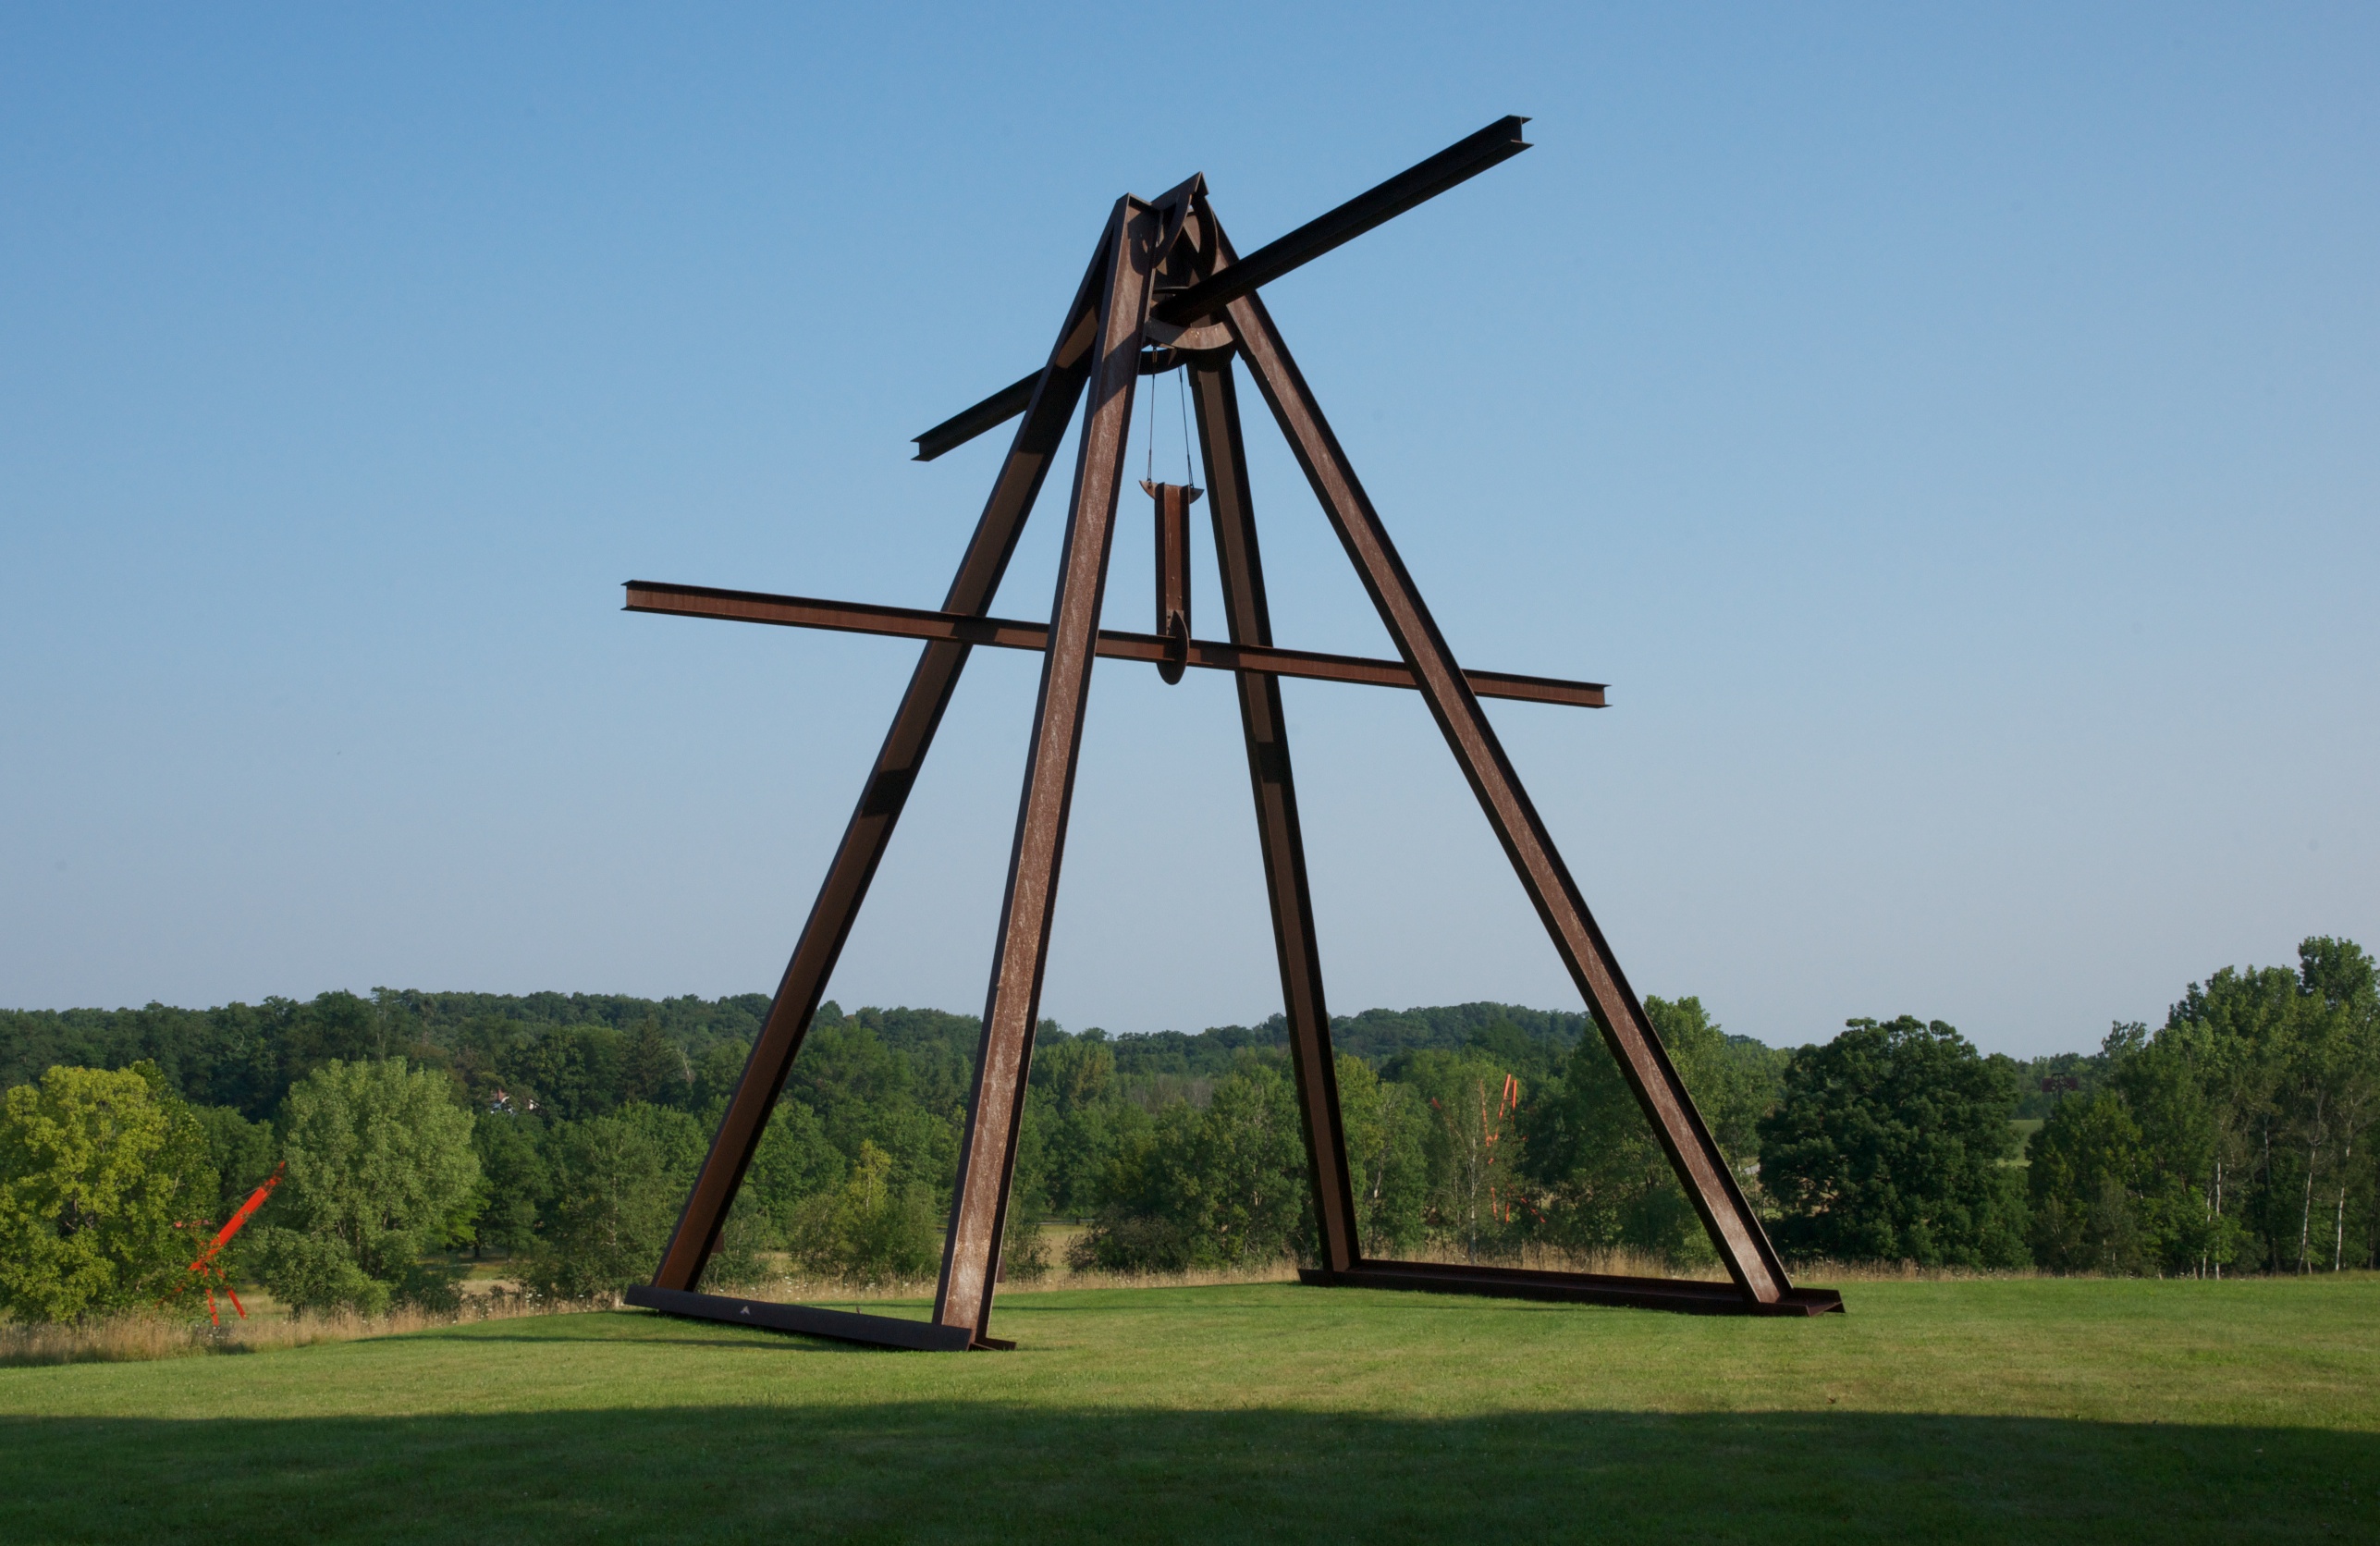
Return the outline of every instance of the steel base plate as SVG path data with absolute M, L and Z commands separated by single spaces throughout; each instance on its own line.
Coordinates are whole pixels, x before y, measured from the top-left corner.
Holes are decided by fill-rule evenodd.
M 1391 1261 L 1365 1261 L 1347 1270 L 1301 1270 L 1300 1281 L 1312 1286 L 1342 1286 L 1600 1304 L 1699 1314 L 1807 1317 L 1844 1311 L 1840 1294 L 1834 1290 L 1796 1288 L 1775 1303 L 1759 1303 L 1731 1282 L 1550 1271 L 1471 1265 Z

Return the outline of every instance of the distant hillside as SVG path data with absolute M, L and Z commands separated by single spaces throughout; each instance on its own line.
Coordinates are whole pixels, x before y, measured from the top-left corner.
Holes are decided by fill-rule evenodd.
M 1332 1019 L 1333 1048 L 1380 1065 L 1400 1055 L 1425 1049 L 1454 1049 L 1479 1044 L 1523 1055 L 1529 1062 L 1550 1063 L 1566 1053 L 1590 1022 L 1583 1012 L 1548 1011 L 1491 1002 L 1370 1011 Z M 1169 1075 L 1212 1078 L 1228 1072 L 1239 1049 L 1281 1047 L 1288 1041 L 1285 1017 L 1277 1013 L 1257 1026 L 1220 1025 L 1194 1034 L 1172 1031 L 1110 1037 L 1119 1074 L 1128 1076 Z M 1096 1038 L 1106 1034 L 1095 1029 L 1083 1034 Z
M 378 989 L 369 998 L 337 990 L 303 1001 L 276 998 L 196 1010 L 157 1004 L 119 1010 L 0 1011 L 0 1087 L 31 1082 L 55 1063 L 117 1068 L 142 1059 L 156 1061 L 175 1088 L 194 1100 L 266 1116 L 290 1083 L 325 1061 L 402 1055 L 436 1065 L 495 1067 L 502 1051 L 546 1043 L 599 1084 L 639 1037 L 674 1047 L 690 1081 L 715 1087 L 737 1067 L 766 1016 L 769 1000 L 761 994 L 664 999 L 550 992 L 519 995 Z M 1479 1001 L 1463 1005 L 1368 1010 L 1332 1021 L 1335 1047 L 1380 1065 L 1422 1049 L 1493 1048 L 1515 1062 L 1551 1068 L 1589 1025 L 1585 1014 Z M 1118 1074 L 1129 1079 L 1213 1079 L 1228 1072 L 1240 1049 L 1284 1046 L 1286 1021 L 1278 1014 L 1258 1025 L 1111 1037 L 1096 1028 L 1080 1033 L 1113 1048 Z M 821 1008 L 816 1027 L 864 1026 L 884 1046 L 946 1082 L 970 1079 L 980 1024 L 975 1016 L 926 1009 L 869 1007 L 847 1013 L 830 1000 Z M 1039 1035 L 1048 1042 L 1080 1039 L 1046 1021 Z

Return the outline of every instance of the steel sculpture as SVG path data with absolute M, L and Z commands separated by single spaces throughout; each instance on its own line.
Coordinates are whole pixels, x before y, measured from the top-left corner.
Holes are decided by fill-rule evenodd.
M 246 1319 L 244 1307 L 237 1294 L 227 1270 L 216 1258 L 272 1195 L 286 1170 L 286 1161 L 277 1165 L 263 1184 L 253 1190 L 234 1213 L 217 1231 L 201 1255 L 188 1269 L 195 1282 L 204 1289 L 211 1323 L 220 1326 L 219 1313 L 215 1294 L 218 1285 L 229 1298 L 241 1320 Z M 177 1227 L 205 1228 L 214 1227 L 210 1221 L 199 1221 Z M 166 1296 L 175 1297 L 192 1284 L 185 1282 Z
M 1152 200 L 1118 200 L 1043 367 L 917 437 L 917 460 L 930 460 L 1012 418 L 1022 419 L 942 607 L 930 611 L 647 582 L 627 584 L 628 609 L 924 639 L 925 646 L 653 1283 L 628 1292 L 628 1302 L 682 1315 L 914 1349 L 1001 1348 L 988 1320 L 1093 659 L 1153 662 L 1170 683 L 1192 667 L 1234 672 L 1319 1236 L 1308 1282 L 1606 1303 L 1708 1313 L 1813 1315 L 1842 1307 L 1833 1291 L 1796 1289 L 1666 1055 L 1479 706 L 1484 696 L 1601 707 L 1602 684 L 1468 670 L 1458 665 L 1256 291 L 1348 239 L 1530 147 L 1508 117 L 1241 260 L 1222 232 L 1199 176 Z M 1324 993 L 1279 682 L 1285 676 L 1417 690 L 1430 709 L 1727 1268 L 1728 1283 L 1384 1260 L 1362 1253 L 1347 1167 Z M 1042 651 L 1044 665 L 938 1294 L 928 1321 L 705 1294 L 696 1286 L 970 652 L 978 645 Z M 1246 371 L 1290 445 L 1398 648 L 1396 661 L 1286 650 L 1272 642 L 1235 391 L 1234 364 Z M 1157 624 L 1149 634 L 1101 630 L 1099 618 L 1138 378 L 1186 371 L 1208 488 L 1144 483 L 1156 506 Z M 1087 397 L 1054 605 L 1048 623 L 991 618 L 988 607 L 1079 399 Z M 1189 632 L 1189 507 L 1204 494 L 1215 538 L 1228 641 L 1196 640 Z

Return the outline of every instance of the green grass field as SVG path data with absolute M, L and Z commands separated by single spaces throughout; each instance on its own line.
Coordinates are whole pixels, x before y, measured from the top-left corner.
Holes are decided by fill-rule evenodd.
M 1002 1299 L 996 1330 L 1021 1342 L 1013 1354 L 923 1355 L 862 1350 L 627 1312 L 522 1319 L 240 1356 L 0 1370 L 0 1541 L 1017 1540 L 2380 1540 L 2380 1276 L 2316 1279 L 2204 1283 L 2035 1280 L 1848 1284 L 1849 1315 L 1806 1321 L 1692 1319 L 1645 1312 L 1270 1285 L 1016 1294 Z

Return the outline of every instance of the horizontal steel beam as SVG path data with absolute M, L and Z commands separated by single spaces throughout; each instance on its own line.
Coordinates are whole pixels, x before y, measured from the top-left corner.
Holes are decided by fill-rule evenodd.
M 1521 137 L 1527 117 L 1510 115 L 1256 251 L 1203 281 L 1157 301 L 1151 320 L 1172 327 L 1184 327 L 1220 312 L 1229 302 L 1319 257 L 1360 235 L 1532 146 Z M 1022 378 L 917 436 L 915 460 L 930 461 L 1024 411 L 1037 379 L 1038 373 Z
M 624 609 L 1027 650 L 1046 650 L 1049 628 L 1041 623 L 927 610 L 649 582 L 629 582 Z M 1277 676 L 1411 689 L 1417 686 L 1411 669 L 1399 661 L 1193 639 L 1188 645 L 1187 665 L 1203 669 L 1254 671 Z M 1464 674 L 1477 696 L 1590 707 L 1606 706 L 1606 684 L 1468 669 Z M 1155 634 L 1103 630 L 1097 634 L 1097 655 L 1101 657 L 1161 664 L 1171 658 L 1172 642 Z
M 1598 1304 L 1700 1314 L 1806 1317 L 1845 1312 L 1839 1291 L 1793 1287 L 1776 1301 L 1764 1302 L 1749 1297 L 1733 1282 L 1539 1270 L 1483 1266 L 1368 1259 L 1336 1272 L 1313 1269 L 1300 1270 L 1301 1280 L 1310 1285 L 1355 1287 Z

